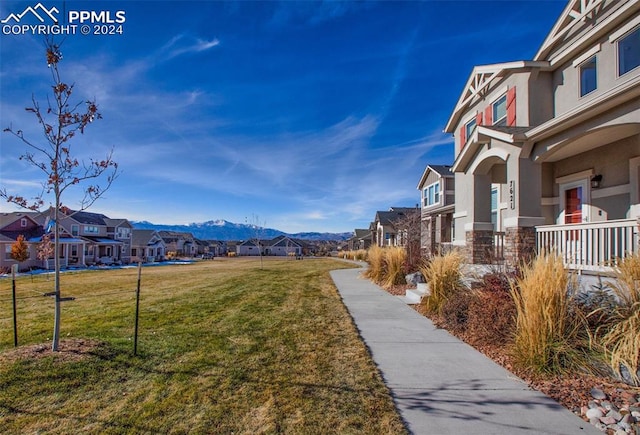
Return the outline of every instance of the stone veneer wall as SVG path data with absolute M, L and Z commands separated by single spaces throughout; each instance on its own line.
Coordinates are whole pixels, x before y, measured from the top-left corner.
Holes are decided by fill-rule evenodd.
M 472 264 L 488 264 L 492 263 L 494 252 L 494 247 L 493 230 L 473 230 L 466 232 L 466 245 L 464 251 L 465 256 L 468 262 Z
M 522 263 L 523 261 L 528 262 L 533 258 L 536 252 L 536 232 L 534 227 L 513 227 L 505 229 L 505 241 L 504 252 L 505 262 L 509 265 L 516 266 Z

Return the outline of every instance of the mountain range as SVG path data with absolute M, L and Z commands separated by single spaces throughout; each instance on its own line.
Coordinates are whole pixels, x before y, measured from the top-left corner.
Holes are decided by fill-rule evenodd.
M 349 239 L 353 234 L 348 232 L 342 233 L 328 233 L 308 232 L 289 234 L 279 230 L 269 228 L 265 228 L 254 225 L 233 223 L 225 220 L 212 220 L 201 223 L 193 223 L 186 225 L 172 225 L 156 224 L 146 221 L 130 221 L 134 228 L 139 229 L 149 229 L 192 233 L 194 237 L 202 240 L 239 241 L 258 237 L 262 239 L 271 239 L 281 235 L 286 235 L 292 238 L 315 241 L 343 241 Z

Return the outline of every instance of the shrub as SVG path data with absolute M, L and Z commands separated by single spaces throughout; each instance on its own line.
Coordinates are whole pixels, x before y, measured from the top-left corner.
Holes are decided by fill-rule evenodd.
M 511 341 L 513 337 L 515 324 L 516 310 L 515 304 L 513 299 L 508 292 L 498 292 L 481 289 L 475 293 L 475 297 L 470 302 L 467 328 L 470 341 L 475 344 L 503 345 Z
M 622 260 L 616 269 L 616 281 L 608 283 L 618 299 L 619 305 L 613 310 L 612 319 L 613 326 L 602 336 L 602 343 L 607 358 L 612 369 L 622 375 L 622 370 L 627 369 L 631 377 L 630 381 L 638 385 L 640 381 L 638 374 L 640 355 L 640 296 L 640 254 L 635 254 Z
M 579 317 L 571 315 L 570 306 L 571 300 L 568 274 L 564 267 L 561 259 L 556 255 L 540 254 L 531 265 L 522 268 L 522 278 L 517 279 L 517 286 L 512 286 L 511 292 L 517 312 L 513 351 L 515 362 L 522 367 L 537 372 L 558 373 L 568 369 L 583 366 L 584 361 L 581 357 L 578 342 L 581 323 Z
M 384 250 L 384 254 L 383 258 L 384 264 L 382 282 L 383 286 L 388 287 L 405 283 L 404 271 L 404 267 L 407 256 L 405 249 L 401 247 L 391 247 Z
M 471 313 L 471 307 L 476 297 L 475 294 L 469 291 L 458 291 L 455 296 L 447 299 L 442 306 L 441 313 L 438 326 L 442 327 L 456 334 L 458 334 L 466 331 L 468 327 L 468 323 Z
M 442 309 L 447 300 L 453 297 L 458 293 L 462 286 L 460 269 L 463 258 L 461 254 L 457 251 L 453 251 L 442 256 L 433 256 L 428 263 L 421 267 L 421 272 L 429 286 L 430 290 L 430 294 L 422 299 L 422 303 L 426 312 L 436 314 L 442 314 Z

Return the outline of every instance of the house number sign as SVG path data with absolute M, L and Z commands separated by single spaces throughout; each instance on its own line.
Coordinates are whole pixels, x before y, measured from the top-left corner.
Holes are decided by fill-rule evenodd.
M 509 184 L 509 202 L 510 208 L 511 210 L 515 210 L 515 181 L 510 179 Z

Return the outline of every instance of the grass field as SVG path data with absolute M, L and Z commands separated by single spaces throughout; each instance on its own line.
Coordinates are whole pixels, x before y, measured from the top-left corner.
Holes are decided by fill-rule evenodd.
M 329 277 L 328 270 L 349 266 L 329 259 L 296 261 L 268 259 L 261 270 L 258 259 L 218 259 L 194 264 L 143 268 L 138 356 L 132 355 L 137 269 L 63 273 L 62 296 L 75 296 L 76 300 L 63 303 L 61 340 L 81 338 L 95 346 L 81 353 L 63 352 L 53 355 L 32 345 L 50 341 L 53 322 L 53 301 L 38 294 L 52 290 L 52 283 L 45 276 L 21 277 L 17 282 L 19 349 L 13 349 L 11 279 L 0 279 L 0 433 L 124 433 L 377 433 L 406 433 L 389 395 Z

